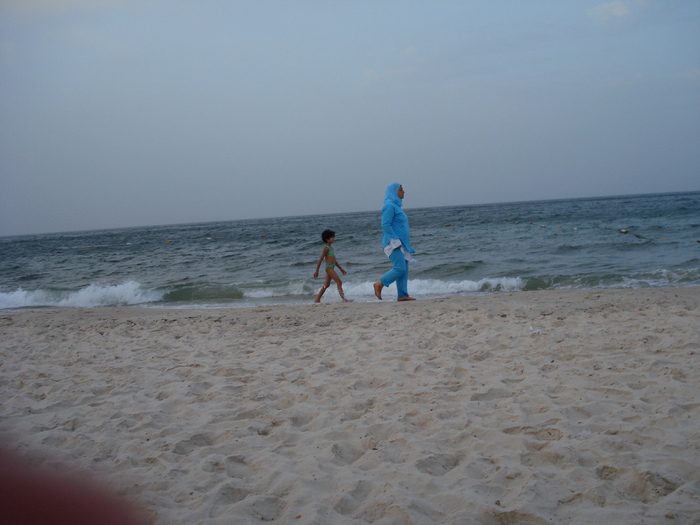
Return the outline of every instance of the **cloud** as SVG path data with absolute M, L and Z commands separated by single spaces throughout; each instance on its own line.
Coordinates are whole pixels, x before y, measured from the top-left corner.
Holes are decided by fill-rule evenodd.
M 606 22 L 616 18 L 621 18 L 631 14 L 631 9 L 626 1 L 616 0 L 615 1 L 598 6 L 589 11 L 589 15 L 602 22 Z

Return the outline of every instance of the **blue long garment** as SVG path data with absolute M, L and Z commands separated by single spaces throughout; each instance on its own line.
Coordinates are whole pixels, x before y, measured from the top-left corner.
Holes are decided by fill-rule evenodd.
M 401 185 L 398 183 L 392 183 L 387 187 L 384 203 L 382 210 L 382 227 L 383 231 L 382 240 L 382 246 L 385 247 L 390 244 L 392 238 L 399 239 L 406 250 L 411 253 L 416 253 L 410 243 L 410 231 L 408 218 L 402 209 L 402 200 L 397 196 L 398 189 Z

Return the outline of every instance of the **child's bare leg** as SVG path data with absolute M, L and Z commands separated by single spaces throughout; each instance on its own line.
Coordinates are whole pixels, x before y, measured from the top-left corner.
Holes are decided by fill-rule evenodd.
M 323 295 L 330 285 L 331 279 L 332 278 L 328 275 L 328 271 L 327 270 L 324 284 L 319 291 L 316 298 L 315 297 L 314 303 L 319 303 Z
M 329 269 L 328 274 L 329 272 L 330 276 L 335 282 L 337 286 L 338 292 L 341 298 L 344 302 L 352 302 L 352 300 L 348 300 L 345 296 L 342 287 L 342 282 L 340 278 L 337 274 L 334 269 Z
M 342 287 L 343 286 L 339 283 L 337 283 L 338 292 L 340 296 L 344 302 L 351 302 L 354 300 L 350 299 L 347 299 L 344 294 Z
M 319 303 L 323 295 L 327 288 L 324 284 L 319 291 L 314 301 L 314 303 Z

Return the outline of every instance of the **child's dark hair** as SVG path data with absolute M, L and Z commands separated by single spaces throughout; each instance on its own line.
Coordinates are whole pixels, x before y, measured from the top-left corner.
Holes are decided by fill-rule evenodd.
M 324 243 L 328 241 L 330 238 L 335 237 L 335 232 L 327 229 L 322 232 L 321 237 Z

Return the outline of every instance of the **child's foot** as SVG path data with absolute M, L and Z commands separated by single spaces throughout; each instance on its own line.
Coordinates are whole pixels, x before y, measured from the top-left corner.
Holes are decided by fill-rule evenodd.
M 417 299 L 408 296 L 404 296 L 397 299 L 397 301 L 413 301 Z
M 379 281 L 373 284 L 375 296 L 380 300 L 382 300 L 381 293 L 383 286 L 382 282 L 380 281 Z
M 353 299 L 349 299 L 343 298 L 343 302 L 351 302 L 355 301 Z

